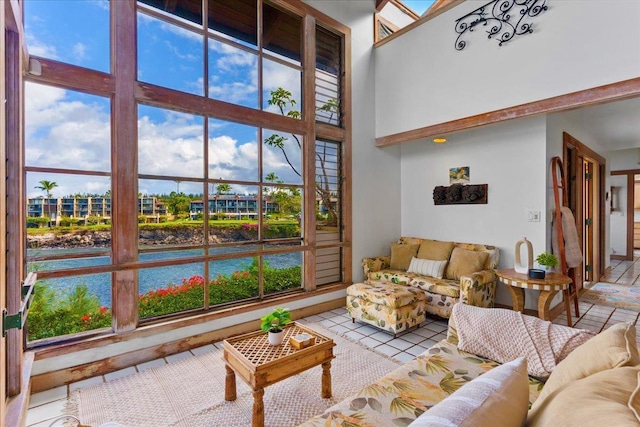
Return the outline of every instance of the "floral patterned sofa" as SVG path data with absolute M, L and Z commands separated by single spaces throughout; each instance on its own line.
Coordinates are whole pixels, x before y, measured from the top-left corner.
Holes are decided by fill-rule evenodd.
M 303 423 L 298 427 L 372 427 L 407 426 L 416 427 L 454 425 L 481 427 L 511 426 L 544 427 L 588 427 L 640 425 L 640 361 L 636 341 L 636 330 L 632 323 L 620 323 L 588 339 L 559 361 L 545 381 L 527 375 L 528 363 L 519 373 L 517 388 L 507 380 L 489 389 L 496 376 L 491 374 L 519 360 L 506 361 L 502 364 L 459 349 L 459 335 L 454 323 L 450 320 L 447 337 L 420 355 L 349 397 Z M 490 330 L 490 334 L 504 334 L 504 342 L 517 341 L 512 331 Z M 469 395 L 468 389 L 486 388 L 484 394 Z M 440 417 L 448 411 L 453 419 Z M 578 331 L 566 326 L 556 325 L 567 330 Z
M 346 305 L 352 319 L 364 322 L 395 334 L 402 332 L 423 322 L 427 312 L 444 318 L 449 318 L 453 305 L 459 301 L 479 307 L 493 307 L 497 283 L 497 277 L 494 270 L 499 264 L 499 251 L 497 247 L 480 244 L 447 242 L 411 237 L 401 237 L 397 242 L 391 245 L 391 255 L 366 258 L 362 260 L 365 282 L 351 285 L 347 290 Z M 427 264 L 422 268 L 411 268 L 415 264 Z

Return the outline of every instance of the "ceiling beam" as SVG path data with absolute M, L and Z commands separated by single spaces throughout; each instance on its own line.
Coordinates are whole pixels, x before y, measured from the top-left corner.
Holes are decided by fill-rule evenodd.
M 397 133 L 376 138 L 376 146 L 380 148 L 442 135 L 458 131 L 471 129 L 482 126 L 520 118 L 532 117 L 536 115 L 553 113 L 632 98 L 640 96 L 640 77 L 545 99 L 503 109 L 493 111 L 416 129 Z
M 376 9 L 379 13 L 389 1 L 390 0 L 376 0 Z

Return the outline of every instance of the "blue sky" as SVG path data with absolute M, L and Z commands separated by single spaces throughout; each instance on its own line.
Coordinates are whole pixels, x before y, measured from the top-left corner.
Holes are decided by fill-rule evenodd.
M 53 167 L 110 173 L 110 99 L 37 84 L 29 83 L 26 89 L 26 157 L 28 166 Z M 45 1 L 25 0 L 25 26 L 29 51 L 33 54 L 109 73 L 109 2 L 105 0 L 51 0 Z M 144 174 L 204 178 L 204 117 L 141 105 L 138 114 L 139 172 Z M 138 79 L 143 81 L 202 96 L 204 89 L 202 38 L 197 34 L 140 13 L 138 20 Z M 210 177 L 258 182 L 258 128 L 213 119 L 209 119 L 207 141 L 209 152 L 207 163 Z M 257 54 L 240 47 L 209 39 L 209 96 L 252 108 L 258 108 Z M 39 197 L 43 192 L 34 188 L 40 180 L 55 181 L 59 186 L 52 191 L 55 198 L 77 193 L 106 193 L 110 184 L 108 177 L 30 173 L 27 177 L 27 197 Z M 296 107 L 301 109 L 300 96 L 301 74 L 295 65 L 287 66 L 275 61 L 264 60 L 263 65 L 263 109 L 277 112 L 265 102 L 271 90 L 281 86 L 290 90 L 297 101 Z M 279 151 L 263 146 L 263 175 L 273 172 L 286 183 L 301 184 L 300 178 L 294 174 Z M 139 180 L 139 191 L 145 194 L 167 193 L 177 189 L 175 181 Z M 290 139 L 292 149 L 288 154 L 299 170 L 301 155 L 290 135 L 282 134 Z M 180 191 L 201 193 L 202 184 L 180 183 Z M 249 193 L 257 191 L 257 186 L 232 185 L 232 192 Z M 274 132 L 264 129 L 262 137 L 266 138 Z
M 408 6 L 415 12 L 419 15 L 421 15 L 433 4 L 435 0 L 402 0 L 402 2 Z

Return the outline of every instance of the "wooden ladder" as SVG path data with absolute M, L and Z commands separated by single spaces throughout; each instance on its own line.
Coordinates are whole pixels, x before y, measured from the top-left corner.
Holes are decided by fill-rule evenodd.
M 575 313 L 576 317 L 580 316 L 579 312 L 578 295 L 577 287 L 575 283 L 575 268 L 571 268 L 570 273 L 566 262 L 566 258 L 562 220 L 561 206 L 568 207 L 567 185 L 564 173 L 564 169 L 562 161 L 560 157 L 556 156 L 551 159 L 551 164 L 553 183 L 555 210 L 555 225 L 557 233 L 559 258 L 560 258 L 560 265 L 562 274 L 569 276 L 572 280 L 568 291 L 563 293 L 563 298 L 568 298 L 574 302 Z M 571 317 L 571 313 L 567 313 L 568 320 L 570 326 L 572 324 Z M 560 199 L 560 191 L 562 191 L 562 202 Z

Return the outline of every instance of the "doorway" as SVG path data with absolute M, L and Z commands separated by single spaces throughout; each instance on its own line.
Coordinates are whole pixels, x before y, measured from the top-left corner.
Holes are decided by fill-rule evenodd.
M 604 258 L 605 254 L 604 245 L 604 220 L 605 214 L 604 193 L 605 159 L 566 132 L 563 134 L 564 162 L 566 166 L 566 176 L 568 176 L 568 198 L 569 206 L 574 213 L 583 256 L 583 264 L 574 270 L 573 275 L 574 282 L 578 291 L 583 288 L 585 282 L 597 282 L 604 273 Z

